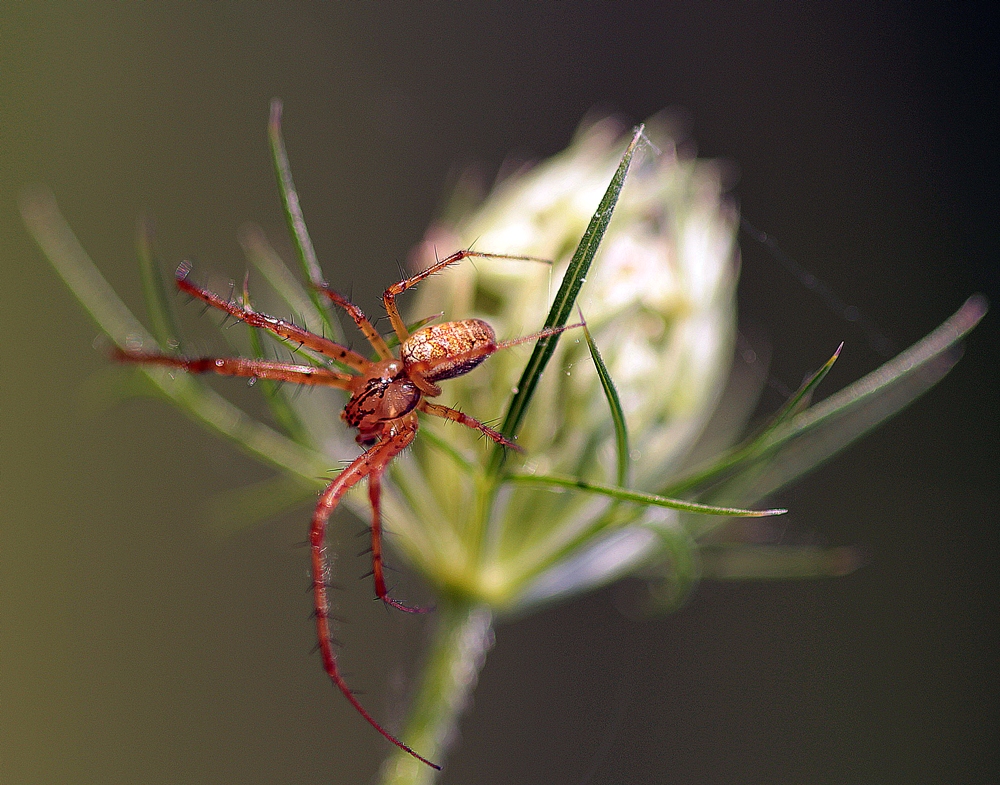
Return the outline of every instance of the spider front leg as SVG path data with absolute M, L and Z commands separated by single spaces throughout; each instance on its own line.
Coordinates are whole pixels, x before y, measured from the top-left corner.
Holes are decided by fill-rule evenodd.
M 183 370 L 190 373 L 215 373 L 221 375 L 289 382 L 306 385 L 321 385 L 350 390 L 356 377 L 320 367 L 244 358 L 204 357 L 193 358 L 114 347 L 114 357 L 122 362 L 157 365 Z
M 343 497 L 351 488 L 363 479 L 375 477 L 376 489 L 379 485 L 378 479 L 394 457 L 412 443 L 417 431 L 416 415 L 411 413 L 393 422 L 379 441 L 351 463 L 322 493 L 313 515 L 309 539 L 312 565 L 314 604 L 319 647 L 325 671 L 332 682 L 361 716 L 383 737 L 415 758 L 440 771 L 440 766 L 423 757 L 383 728 L 367 711 L 344 680 L 337 663 L 330 625 L 330 607 L 328 593 L 330 569 L 326 554 L 326 530 L 329 519 Z
M 367 358 L 337 343 L 284 320 L 255 311 L 247 305 L 242 306 L 211 291 L 200 287 L 188 280 L 191 267 L 190 263 L 184 262 L 176 269 L 175 276 L 178 289 L 252 326 L 262 328 L 294 344 L 308 348 L 363 373 L 369 369 L 371 364 Z
M 551 264 L 550 260 L 529 256 L 489 253 L 465 249 L 456 252 L 442 260 L 438 261 L 421 271 L 387 288 L 383 294 L 383 303 L 395 332 L 401 343 L 409 337 L 409 333 L 395 303 L 395 298 L 410 288 L 416 285 L 428 277 L 439 272 L 449 266 L 470 257 L 491 259 L 539 262 L 546 264 Z
M 359 307 L 331 289 L 325 283 L 318 286 L 320 292 L 338 306 L 345 310 L 359 328 L 381 359 L 392 359 L 393 355 L 385 341 Z

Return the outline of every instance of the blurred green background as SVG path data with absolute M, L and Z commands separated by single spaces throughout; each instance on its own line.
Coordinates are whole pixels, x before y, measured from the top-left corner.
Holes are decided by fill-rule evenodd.
M 743 214 L 904 347 L 937 325 L 975 290 L 997 299 L 997 43 L 977 5 L 925 10 L 911 4 L 536 4 L 427 5 L 6 3 L 0 8 L 0 292 L 3 407 L 0 416 L 0 770 L 1 783 L 351 783 L 368 781 L 388 747 L 333 691 L 314 657 L 304 550 L 305 509 L 222 543 L 209 536 L 204 505 L 216 494 L 266 477 L 268 473 L 156 401 L 97 405 L 111 369 L 94 328 L 19 225 L 15 197 L 25 185 L 46 184 L 111 284 L 142 313 L 133 235 L 139 215 L 155 218 L 160 252 L 168 266 L 191 256 L 205 273 L 240 279 L 245 269 L 235 233 L 243 221 L 259 222 L 281 248 L 288 248 L 264 138 L 268 100 L 284 99 L 286 138 L 305 213 L 328 277 L 369 311 L 432 218 L 458 166 L 479 163 L 490 177 L 508 156 L 543 157 L 563 148 L 581 118 L 596 106 L 636 122 L 667 105 L 685 108 L 699 153 L 732 161 Z M 998 779 L 995 609 L 997 593 L 997 319 L 992 314 L 968 342 L 966 357 L 944 382 L 900 417 L 775 502 L 788 506 L 785 541 L 862 545 L 870 564 L 849 578 L 808 583 L 704 585 L 677 615 L 636 622 L 620 589 L 606 591 L 500 628 L 445 783 L 715 783 L 994 782 Z M 740 322 L 758 346 L 770 341 L 774 385 L 793 387 L 844 339 L 848 345 L 824 389 L 829 392 L 880 364 L 863 331 L 834 314 L 758 247 L 745 242 Z M 375 714 L 393 725 L 423 622 L 386 613 L 370 602 L 356 520 L 337 522 L 345 668 Z M 190 322 L 209 336 L 217 321 L 189 308 Z M 224 388 L 250 407 L 255 393 L 236 381 Z

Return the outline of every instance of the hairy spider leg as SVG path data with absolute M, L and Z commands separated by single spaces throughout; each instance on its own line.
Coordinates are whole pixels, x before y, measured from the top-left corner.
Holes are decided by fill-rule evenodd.
M 333 683 L 367 722 L 389 741 L 419 760 L 440 771 L 440 766 L 421 756 L 382 727 L 366 710 L 343 679 L 337 663 L 330 624 L 330 607 L 327 589 L 331 570 L 326 555 L 326 529 L 329 519 L 346 493 L 361 480 L 367 478 L 370 503 L 372 507 L 372 555 L 376 594 L 385 603 L 403 612 L 420 613 L 430 609 L 404 605 L 390 596 L 385 582 L 381 535 L 381 478 L 391 461 L 412 443 L 418 430 L 416 414 L 412 412 L 385 426 L 385 432 L 378 442 L 350 464 L 322 493 L 313 515 L 309 539 L 312 558 L 314 599 L 318 641 L 325 671 Z M 500 434 L 471 417 L 447 407 L 430 404 L 422 400 L 417 406 L 421 411 L 450 419 L 481 431 L 502 445 L 520 450 Z
M 357 483 L 367 477 L 370 484 L 375 477 L 373 493 L 377 494 L 380 486 L 379 479 L 392 459 L 413 442 L 418 427 L 416 415 L 411 412 L 388 426 L 381 440 L 352 462 L 322 493 L 313 515 L 309 538 L 312 564 L 315 611 L 318 641 L 325 671 L 333 683 L 362 717 L 386 739 L 415 758 L 440 771 L 440 766 L 423 757 L 386 730 L 368 713 L 342 677 L 337 663 L 330 627 L 330 609 L 327 586 L 330 571 L 325 544 L 327 523 L 342 497 Z M 378 503 L 373 505 L 377 515 Z
M 368 712 L 352 692 L 339 672 L 333 649 L 327 588 L 330 570 L 326 560 L 324 542 L 327 522 L 342 496 L 361 479 L 368 477 L 373 503 L 373 570 L 376 577 L 376 591 L 383 601 L 401 610 L 415 612 L 422 610 L 404 605 L 389 596 L 384 582 L 381 548 L 380 499 L 380 478 L 389 462 L 413 440 L 417 429 L 416 414 L 410 414 L 392 428 L 392 435 L 379 442 L 360 456 L 329 485 L 321 497 L 314 514 L 310 534 L 314 594 L 319 644 L 325 671 L 334 684 L 368 723 L 389 741 L 421 761 L 437 769 L 441 768 L 417 753 L 383 728 Z M 323 384 L 348 390 L 357 377 L 311 366 L 297 366 L 242 358 L 184 357 L 116 348 L 115 355 L 121 361 L 167 366 L 195 373 L 211 372 L 226 375 L 262 378 L 306 384 Z
M 307 365 L 296 365 L 238 358 L 219 358 L 211 357 L 189 358 L 116 349 L 117 358 L 127 361 L 151 363 L 180 368 L 193 373 L 215 372 L 219 374 L 332 386 L 352 391 L 359 377 Z M 181 265 L 177 274 L 178 285 L 184 291 L 256 327 L 261 327 L 284 337 L 294 335 L 295 339 L 311 348 L 345 362 L 352 360 L 346 348 L 325 339 L 320 344 L 314 341 L 318 336 L 281 320 L 254 311 L 248 306 L 239 306 L 187 281 L 190 265 Z M 402 611 L 415 613 L 426 612 L 426 609 L 406 605 L 390 596 L 386 587 L 381 543 L 380 482 L 381 470 L 369 478 L 369 491 L 373 509 L 372 542 L 373 573 L 377 597 L 385 603 Z M 375 349 L 387 360 L 394 356 L 359 307 L 331 290 L 325 288 L 320 290 L 349 314 Z M 465 418 L 466 424 L 477 423 L 473 426 L 490 431 L 471 418 Z M 357 355 L 368 367 L 372 363 Z
M 491 439 L 502 446 L 520 452 L 524 452 L 523 448 L 512 442 L 497 431 L 472 417 L 462 412 L 452 408 L 437 404 L 430 403 L 422 399 L 416 408 L 427 414 L 437 416 L 469 427 L 478 430 Z
M 381 476 L 385 467 L 379 471 L 372 471 L 368 477 L 368 485 L 369 497 L 372 510 L 371 542 L 372 562 L 373 566 L 372 570 L 377 598 L 396 609 L 408 613 L 426 613 L 433 609 L 426 607 L 410 606 L 402 603 L 390 596 L 384 576 L 384 562 L 382 549 L 381 500 Z
M 380 486 L 381 475 L 394 457 L 412 442 L 418 427 L 416 414 L 412 412 L 382 426 L 379 441 L 351 463 L 323 492 L 315 510 L 310 530 L 315 611 L 318 639 L 325 672 L 358 713 L 387 740 L 422 762 L 438 770 L 440 766 L 425 758 L 384 729 L 368 712 L 353 693 L 339 672 L 333 648 L 327 587 L 330 571 L 325 552 L 325 533 L 328 520 L 344 494 L 366 476 L 370 482 L 369 492 L 373 502 L 373 571 L 376 576 L 376 592 L 382 600 L 401 610 L 418 611 L 389 597 L 385 585 L 381 553 Z M 180 289 L 253 326 L 269 330 L 279 336 L 297 342 L 362 372 L 362 377 L 318 367 L 243 358 L 202 357 L 192 358 L 115 347 L 115 356 L 122 361 L 173 367 L 193 373 L 207 373 L 294 382 L 309 385 L 324 385 L 352 391 L 373 365 L 369 360 L 340 345 L 283 321 L 238 305 L 186 280 L 191 266 L 182 263 L 175 275 Z
M 529 256 L 487 253 L 466 249 L 455 252 L 444 259 L 438 261 L 421 271 L 387 288 L 383 294 L 383 303 L 395 332 L 401 343 L 409 337 L 409 332 L 399 313 L 395 298 L 410 288 L 416 285 L 428 277 L 439 272 L 449 266 L 471 257 L 479 258 L 542 262 L 549 265 L 552 261 Z
M 284 320 L 263 313 L 259 313 L 246 306 L 242 306 L 215 293 L 194 284 L 187 279 L 192 266 L 185 261 L 177 269 L 175 275 L 177 285 L 180 290 L 252 326 L 262 328 L 294 344 L 300 345 L 326 356 L 362 373 L 367 372 L 371 365 L 370 361 L 361 355 L 337 343 Z
M 364 314 L 361 308 L 330 288 L 324 283 L 318 287 L 320 292 L 338 306 L 344 309 L 353 320 L 382 360 L 393 359 L 394 355 L 382 337 Z
M 181 369 L 191 373 L 214 373 L 222 375 L 290 382 L 300 384 L 329 386 L 347 390 L 351 388 L 355 376 L 309 365 L 297 365 L 278 362 L 243 358 L 205 357 L 188 357 L 135 350 L 116 347 L 113 354 L 119 361 L 158 365 Z
M 307 365 L 297 365 L 241 358 L 223 358 L 209 357 L 189 358 L 117 348 L 116 353 L 118 360 L 154 364 L 178 368 L 194 373 L 214 372 L 218 374 L 285 381 L 303 384 L 325 385 L 352 391 L 359 377 Z M 190 265 L 180 265 L 177 274 L 178 286 L 184 291 L 256 327 L 267 329 L 283 337 L 294 335 L 296 340 L 329 356 L 332 351 L 337 359 L 346 362 L 351 359 L 346 348 L 325 339 L 319 344 L 314 341 L 318 336 L 270 316 L 253 311 L 249 306 L 241 307 L 187 281 Z M 386 587 L 381 542 L 380 487 L 381 470 L 369 477 L 369 493 L 373 507 L 372 542 L 373 577 L 377 596 L 385 603 L 402 611 L 415 613 L 426 612 L 426 609 L 406 605 L 390 596 Z M 335 303 L 346 310 L 375 349 L 387 360 L 394 356 L 359 307 L 331 290 L 324 288 L 323 292 Z M 372 363 L 357 355 L 367 366 Z

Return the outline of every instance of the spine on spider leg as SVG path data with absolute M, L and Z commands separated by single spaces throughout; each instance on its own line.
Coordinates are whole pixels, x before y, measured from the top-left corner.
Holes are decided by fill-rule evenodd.
M 355 484 L 376 472 L 381 473 L 392 458 L 411 443 L 416 433 L 416 418 L 406 420 L 402 427 L 357 458 L 330 484 L 322 494 L 313 515 L 309 538 L 313 579 L 313 587 L 318 643 L 325 671 L 333 683 L 361 716 L 384 738 L 418 760 L 437 770 L 441 767 L 419 754 L 387 731 L 368 713 L 347 684 L 340 673 L 336 658 L 330 625 L 330 607 L 327 589 L 330 571 L 326 556 L 325 539 L 327 522 L 341 499 Z

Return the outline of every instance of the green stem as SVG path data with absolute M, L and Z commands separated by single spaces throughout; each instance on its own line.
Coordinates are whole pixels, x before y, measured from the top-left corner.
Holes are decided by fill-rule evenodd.
M 400 737 L 414 749 L 435 762 L 441 763 L 461 714 L 467 705 L 488 651 L 493 642 L 492 615 L 487 607 L 450 597 L 441 603 L 435 614 L 437 625 L 422 673 L 407 725 Z M 401 750 L 396 750 L 384 764 L 381 774 L 382 785 L 428 785 L 434 782 L 437 772 Z

